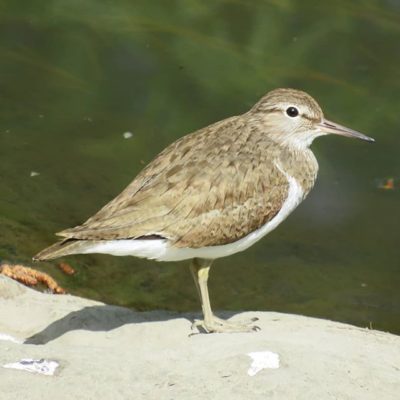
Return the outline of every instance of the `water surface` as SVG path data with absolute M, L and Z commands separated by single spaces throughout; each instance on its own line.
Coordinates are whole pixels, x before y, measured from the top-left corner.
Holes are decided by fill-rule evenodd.
M 266 92 L 277 87 L 293 87 L 305 90 L 318 99 L 328 118 L 377 138 L 375 145 L 337 137 L 320 138 L 312 145 L 320 164 L 319 180 L 309 197 L 284 224 L 248 251 L 216 262 L 209 282 L 214 309 L 241 310 L 273 310 L 322 317 L 400 333 L 399 149 L 400 35 L 400 4 L 395 1 L 265 1 L 123 1 L 119 2 L 35 1 L 25 2 L 3 2 L 0 7 L 0 169 L 1 185 L 0 208 L 0 260 L 29 263 L 32 255 L 55 240 L 53 233 L 82 222 L 122 190 L 157 153 L 176 138 L 215 121 L 247 110 Z M 93 255 L 67 258 L 78 274 L 67 278 L 56 268 L 57 262 L 41 263 L 37 267 L 52 274 L 69 292 L 139 309 L 196 310 L 200 308 L 186 263 L 157 263 L 140 259 Z M 379 188 L 391 177 L 396 178 L 394 190 Z M 132 132 L 131 139 L 123 139 L 126 132 Z

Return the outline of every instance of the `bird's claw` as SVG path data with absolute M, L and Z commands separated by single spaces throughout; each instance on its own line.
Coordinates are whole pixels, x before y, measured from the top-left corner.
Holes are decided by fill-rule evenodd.
M 201 320 L 195 320 L 192 325 L 192 330 L 196 329 L 199 331 L 203 331 L 206 333 L 226 333 L 249 332 L 256 332 L 262 329 L 258 326 L 251 324 L 259 319 L 257 318 L 252 318 L 248 321 L 241 322 L 237 322 L 224 320 L 214 316 L 212 318 Z M 190 336 L 194 335 L 201 332 L 193 333 Z

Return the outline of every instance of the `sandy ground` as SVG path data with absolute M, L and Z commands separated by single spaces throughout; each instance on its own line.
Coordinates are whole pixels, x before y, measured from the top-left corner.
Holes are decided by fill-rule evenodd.
M 141 313 L 72 296 L 41 294 L 0 275 L 0 332 L 26 341 L 22 344 L 0 339 L 0 399 L 5 400 L 56 398 L 61 399 L 284 399 L 363 399 L 398 400 L 400 396 L 400 337 L 325 320 L 268 312 L 249 312 L 236 315 L 234 320 L 259 316 L 258 324 L 262 330 L 256 333 L 196 335 L 190 337 L 191 323 L 189 316 L 160 312 Z M 23 358 L 58 360 L 60 365 L 53 377 L 19 370 L 2 368 L 4 364 L 15 362 Z M 263 369 L 252 377 L 247 373 L 251 363 L 249 352 L 271 351 L 280 355 L 279 369 Z

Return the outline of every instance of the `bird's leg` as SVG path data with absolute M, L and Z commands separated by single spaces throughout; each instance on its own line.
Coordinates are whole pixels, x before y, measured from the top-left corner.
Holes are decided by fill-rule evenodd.
M 213 260 L 196 258 L 192 260 L 190 267 L 201 302 L 204 320 L 196 320 L 192 326 L 201 328 L 208 333 L 217 332 L 215 333 L 230 332 L 249 332 L 259 330 L 259 328 L 253 325 L 237 323 L 221 319 L 213 315 L 210 303 L 208 289 L 208 281 L 209 271 Z M 254 318 L 250 323 L 255 322 Z
M 195 258 L 190 265 L 190 269 L 195 283 L 196 287 L 201 303 L 203 314 L 204 320 L 210 323 L 213 319 L 213 315 L 209 299 L 208 288 L 207 283 L 208 281 L 209 271 L 213 260 Z M 203 322 L 202 320 L 198 322 Z

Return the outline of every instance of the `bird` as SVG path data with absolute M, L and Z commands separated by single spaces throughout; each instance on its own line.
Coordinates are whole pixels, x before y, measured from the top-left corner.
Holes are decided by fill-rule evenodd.
M 218 318 L 212 311 L 208 290 L 209 271 L 214 260 L 246 250 L 278 226 L 306 197 L 317 179 L 318 163 L 310 147 L 315 138 L 330 134 L 340 135 L 375 142 L 372 138 L 326 119 L 317 101 L 307 93 L 296 89 L 277 88 L 267 93 L 248 112 L 219 121 L 180 138 L 161 151 L 134 179 L 121 193 L 81 225 L 57 233 L 62 239 L 37 254 L 33 259 L 43 261 L 75 254 L 99 253 L 120 256 L 134 256 L 159 261 L 174 261 L 191 260 L 190 269 L 200 298 L 203 318 L 194 321 L 193 326 L 203 333 L 250 332 L 260 329 L 254 323 L 256 318 L 240 322 Z

